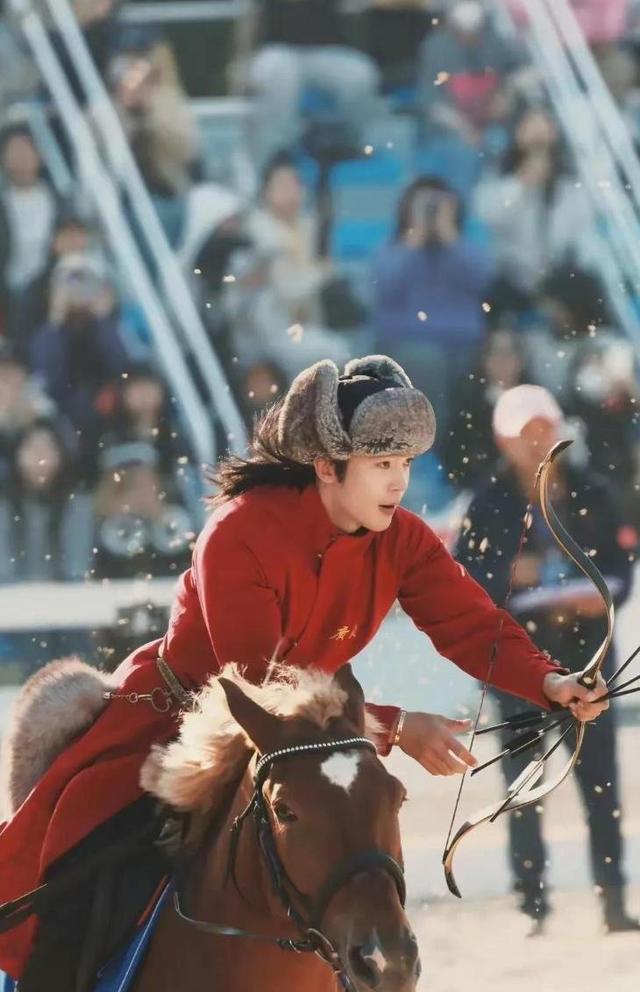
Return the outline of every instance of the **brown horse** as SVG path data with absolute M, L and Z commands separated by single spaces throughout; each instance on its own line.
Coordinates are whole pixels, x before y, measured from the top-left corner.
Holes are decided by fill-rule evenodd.
M 400 781 L 387 772 L 370 741 L 376 730 L 366 715 L 361 688 L 347 665 L 334 678 L 312 670 L 281 669 L 261 688 L 248 684 L 231 665 L 205 690 L 195 711 L 184 716 L 179 740 L 152 753 L 142 775 L 146 789 L 189 816 L 180 848 L 173 900 L 166 903 L 134 987 L 135 992 L 195 992 L 207 988 L 236 992 L 300 990 L 307 992 L 335 992 L 339 988 L 360 992 L 414 992 L 419 972 L 417 944 L 404 911 L 404 884 L 398 814 L 406 792 Z

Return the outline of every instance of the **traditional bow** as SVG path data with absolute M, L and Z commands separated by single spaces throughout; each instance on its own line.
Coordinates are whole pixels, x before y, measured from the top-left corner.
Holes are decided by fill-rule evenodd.
M 582 722 L 564 717 L 562 722 L 568 722 L 568 726 L 561 733 L 559 738 L 539 759 L 532 761 L 508 788 L 506 798 L 483 809 L 466 820 L 451 840 L 451 827 L 443 855 L 443 863 L 447 885 L 452 894 L 462 897 L 453 873 L 453 859 L 462 840 L 473 830 L 486 822 L 493 822 L 502 814 L 518 810 L 541 801 L 562 784 L 574 768 L 580 754 L 587 726 Z M 612 597 L 604 578 L 592 560 L 578 545 L 561 523 L 550 501 L 549 490 L 550 471 L 555 459 L 573 442 L 567 440 L 556 443 L 538 467 L 536 482 L 542 514 L 556 541 L 583 573 L 591 579 L 603 598 L 607 609 L 607 631 L 604 639 L 580 675 L 579 682 L 591 688 L 595 684 L 613 637 L 615 610 Z M 550 782 L 538 785 L 546 762 L 573 729 L 576 736 L 575 748 L 568 762 Z M 491 675 L 489 670 L 485 690 Z M 493 657 L 498 646 L 494 645 Z

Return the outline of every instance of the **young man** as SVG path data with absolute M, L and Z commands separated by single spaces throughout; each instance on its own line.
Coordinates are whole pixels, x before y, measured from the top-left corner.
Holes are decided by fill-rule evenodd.
M 341 377 L 334 363 L 322 360 L 296 377 L 283 401 L 271 409 L 257 427 L 250 459 L 230 457 L 219 466 L 217 505 L 195 546 L 192 564 L 180 580 L 167 634 L 130 655 L 115 673 L 116 690 L 96 721 L 51 765 L 0 835 L 0 903 L 33 887 L 78 842 L 91 843 L 91 832 L 117 822 L 142 796 L 138 774 L 151 746 L 175 736 L 179 720 L 166 686 L 197 690 L 227 662 L 236 661 L 255 682 L 263 679 L 273 658 L 287 665 L 337 671 L 370 641 L 397 598 L 416 625 L 430 635 L 437 649 L 478 680 L 486 678 L 496 637 L 501 641 L 493 679 L 497 686 L 547 708 L 552 701 L 572 708 L 580 719 L 591 719 L 606 707 L 537 649 L 517 623 L 497 609 L 422 520 L 399 507 L 409 480 L 411 460 L 432 445 L 436 427 L 431 404 L 396 363 L 382 355 L 350 361 Z M 379 749 L 386 754 L 395 743 L 435 775 L 463 772 L 475 759 L 454 736 L 468 725 L 434 714 L 402 712 L 393 706 L 371 706 L 383 725 Z M 54 917 L 44 922 L 29 959 L 34 930 L 32 922 L 0 938 L 0 966 L 21 980 L 21 992 L 54 992 L 71 987 L 74 951 Z M 51 974 L 66 975 L 67 984 L 51 984 Z M 90 903 L 81 916 L 90 916 Z
M 534 509 L 523 552 L 518 554 L 523 518 L 532 493 L 536 469 L 543 456 L 563 435 L 563 415 L 552 395 L 542 387 L 525 384 L 503 392 L 494 409 L 493 424 L 495 439 L 504 463 L 484 487 L 479 488 L 469 508 L 455 554 L 497 603 L 504 603 L 524 627 L 535 632 L 536 641 L 554 656 L 570 661 L 573 669 L 585 666 L 601 643 L 605 622 L 605 606 L 598 591 L 587 583 L 557 546 L 538 509 Z M 610 710 L 587 731 L 575 773 L 587 816 L 593 881 L 600 897 L 606 930 L 616 932 L 640 929 L 638 921 L 628 916 L 624 906 L 621 823 L 616 758 L 614 709 Z M 553 502 L 567 529 L 581 547 L 595 551 L 595 561 L 607 580 L 618 606 L 627 598 L 631 585 L 635 540 L 634 530 L 623 521 L 607 481 L 587 468 L 577 467 L 565 458 L 555 466 Z M 534 920 L 532 933 L 541 933 L 550 908 L 546 882 L 547 853 L 542 834 L 542 816 L 537 808 L 530 807 L 509 818 L 511 868 L 522 911 Z M 515 779 L 534 756 L 526 751 L 502 764 L 507 784 Z M 499 694 L 498 700 L 503 720 L 513 716 L 519 709 L 516 699 Z M 617 666 L 613 649 L 604 662 L 604 675 L 612 674 Z M 513 564 L 512 596 L 506 603 Z M 513 736 L 513 732 L 504 732 L 504 746 Z M 536 588 L 535 597 L 526 591 Z

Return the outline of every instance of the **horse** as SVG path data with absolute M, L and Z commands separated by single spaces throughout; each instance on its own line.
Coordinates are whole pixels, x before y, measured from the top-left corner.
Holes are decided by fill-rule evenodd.
M 153 748 L 142 771 L 142 786 L 174 811 L 182 825 L 177 843 L 170 897 L 164 900 L 154 931 L 131 989 L 135 992 L 194 992 L 211 987 L 237 992 L 303 989 L 307 992 L 415 992 L 420 971 L 417 942 L 406 916 L 399 815 L 406 788 L 383 765 L 372 742 L 381 729 L 365 710 L 363 691 L 348 665 L 332 676 L 313 669 L 278 668 L 260 687 L 247 682 L 235 666 L 228 666 L 202 691 L 193 711 L 184 714 L 179 737 L 166 746 Z

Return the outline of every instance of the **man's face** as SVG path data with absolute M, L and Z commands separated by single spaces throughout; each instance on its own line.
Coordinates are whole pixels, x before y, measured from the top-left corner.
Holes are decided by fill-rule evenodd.
M 39 156 L 31 139 L 25 134 L 15 134 L 7 140 L 2 157 L 2 166 L 10 182 L 17 186 L 28 187 L 34 184 L 38 178 L 41 164 Z
M 559 426 L 557 422 L 550 420 L 545 417 L 537 417 L 530 420 L 523 428 L 518 438 L 497 438 L 498 445 L 511 465 L 526 471 L 533 471 L 553 446 L 559 439 Z
M 403 498 L 409 483 L 412 458 L 398 455 L 383 455 L 378 457 L 362 456 L 353 456 L 348 460 L 345 478 L 340 482 L 331 463 L 324 459 L 317 459 L 316 470 L 325 485 L 326 504 L 333 522 L 344 531 L 353 532 L 363 527 L 376 532 L 382 532 L 390 526 L 396 508 Z M 323 469 L 333 478 L 326 478 Z

